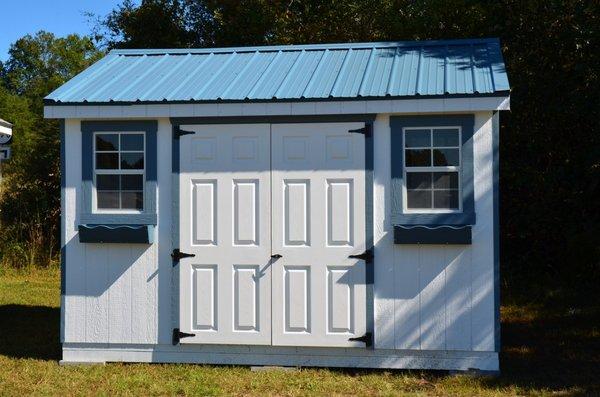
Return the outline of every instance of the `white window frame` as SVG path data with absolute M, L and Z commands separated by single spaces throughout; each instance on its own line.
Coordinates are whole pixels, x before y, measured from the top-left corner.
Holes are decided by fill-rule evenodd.
M 409 214 L 434 214 L 463 213 L 463 203 L 462 196 L 463 192 L 462 183 L 462 167 L 463 163 L 462 156 L 462 127 L 454 125 L 446 126 L 402 127 L 402 139 L 403 145 L 402 149 L 403 163 L 402 198 L 403 208 L 403 212 Z M 458 209 L 412 208 L 408 208 L 407 185 L 407 172 L 443 172 L 447 171 L 458 172 Z M 433 146 L 433 129 L 458 129 L 459 139 L 458 147 L 459 153 L 459 166 L 433 166 L 433 149 L 456 149 L 456 147 Z M 406 149 L 431 149 L 431 166 L 421 167 L 407 167 L 406 162 Z M 406 130 L 429 130 L 430 132 L 432 146 L 428 147 L 406 147 Z M 432 187 L 432 196 L 434 190 Z M 432 207 L 433 205 L 433 196 L 432 198 Z
M 99 131 L 93 133 L 93 139 L 92 162 L 93 166 L 92 203 L 92 213 L 103 214 L 143 214 L 146 207 L 146 190 L 145 188 L 147 163 L 146 158 L 147 149 L 146 144 L 146 131 Z M 143 180 L 142 189 L 142 210 L 114 208 L 116 209 L 97 208 L 97 198 L 96 179 L 97 175 L 142 175 Z M 144 168 L 140 170 L 102 169 L 96 169 L 96 153 L 138 153 L 140 151 L 120 150 L 120 135 L 135 135 L 143 135 L 143 154 Z M 105 151 L 97 152 L 96 147 L 96 135 L 107 135 L 114 134 L 119 135 L 119 150 L 115 151 Z M 120 168 L 120 154 L 119 156 L 118 163 Z M 120 194 L 122 190 L 119 190 L 119 201 L 120 199 Z

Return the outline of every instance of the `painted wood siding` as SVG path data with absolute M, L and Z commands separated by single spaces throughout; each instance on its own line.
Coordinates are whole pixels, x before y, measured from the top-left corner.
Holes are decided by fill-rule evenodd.
M 393 228 L 390 218 L 391 213 L 390 174 L 390 139 L 389 116 L 379 115 L 375 123 L 375 184 L 374 188 L 376 257 L 375 274 L 375 348 L 397 349 L 494 351 L 494 315 L 493 196 L 492 159 L 492 129 L 491 112 L 476 113 L 474 135 L 474 151 L 475 207 L 477 221 L 473 228 L 473 242 L 471 246 L 433 245 L 393 245 Z
M 494 351 L 494 343 L 492 129 L 491 112 L 476 112 L 474 142 L 476 224 L 473 228 L 473 244 L 469 246 L 401 246 L 393 244 L 393 230 L 390 218 L 390 132 L 388 115 L 379 115 L 374 124 L 375 163 L 374 170 L 375 300 L 375 348 L 384 349 Z M 154 245 L 99 245 L 78 243 L 77 228 L 82 203 L 81 160 L 81 136 L 79 119 L 66 120 L 66 183 L 63 205 L 66 251 L 66 293 L 64 297 L 64 343 L 93 343 L 170 345 L 171 331 L 178 317 L 178 283 L 169 254 L 172 248 L 172 216 L 177 216 L 178 209 L 172 199 L 171 148 L 171 127 L 167 118 L 159 119 L 158 138 L 158 222 Z M 192 347 L 179 345 L 175 350 L 186 351 Z
M 81 172 L 81 141 L 82 137 L 79 120 L 67 120 L 65 127 L 66 174 L 63 207 L 63 224 L 65 240 L 66 266 L 66 287 L 63 302 L 64 323 L 63 342 L 112 343 L 155 344 L 158 340 L 158 281 L 159 277 L 157 256 L 160 244 L 147 245 L 139 244 L 84 244 L 79 242 L 77 230 L 83 206 L 83 186 Z M 170 137 L 163 133 L 161 137 L 167 141 L 158 145 L 169 145 Z M 161 176 L 168 184 L 170 180 L 170 173 Z M 170 248 L 170 240 L 166 243 Z

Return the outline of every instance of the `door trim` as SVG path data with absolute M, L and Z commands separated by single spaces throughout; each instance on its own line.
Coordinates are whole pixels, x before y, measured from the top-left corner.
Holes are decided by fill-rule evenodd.
M 178 131 L 181 125 L 222 124 L 238 124 L 261 123 L 279 124 L 284 123 L 316 123 L 339 122 L 365 122 L 365 128 L 372 133 L 365 133 L 365 229 L 366 249 L 374 249 L 373 224 L 373 186 L 374 164 L 374 121 L 377 114 L 346 114 L 342 115 L 311 115 L 289 116 L 236 116 L 220 117 L 216 116 L 202 117 L 176 117 L 170 118 L 172 129 L 172 191 L 173 203 L 171 228 L 172 241 L 171 251 L 179 246 L 180 203 L 179 198 L 180 150 L 180 140 L 178 136 Z M 374 341 L 376 338 L 374 323 L 374 282 L 375 258 L 370 265 L 365 262 L 366 298 L 366 331 L 372 333 Z M 179 326 L 179 270 L 177 266 L 172 266 L 172 306 L 177 307 L 177 311 L 172 314 L 173 327 Z
M 360 122 L 371 123 L 375 120 L 376 114 L 350 114 L 334 115 L 316 115 L 264 116 L 230 116 L 220 117 L 216 116 L 198 117 L 173 117 L 169 119 L 173 126 L 200 124 L 240 124 L 263 123 L 277 124 L 284 123 L 316 123 L 339 122 Z

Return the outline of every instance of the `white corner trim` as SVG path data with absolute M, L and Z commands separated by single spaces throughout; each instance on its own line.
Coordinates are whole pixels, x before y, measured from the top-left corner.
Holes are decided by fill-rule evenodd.
M 90 119 L 95 118 L 132 118 L 185 117 L 282 115 L 349 114 L 410 113 L 476 112 L 481 111 L 510 110 L 510 97 L 506 97 L 448 98 L 441 98 L 390 100 L 302 102 L 246 103 L 173 104 L 107 105 L 48 105 L 44 107 L 44 117 L 49 119 L 70 118 Z

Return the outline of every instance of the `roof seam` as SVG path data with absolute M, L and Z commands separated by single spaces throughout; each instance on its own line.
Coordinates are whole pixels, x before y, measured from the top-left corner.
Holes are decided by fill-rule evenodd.
M 174 73 L 178 70 L 185 65 L 186 61 L 190 59 L 191 59 L 192 55 L 191 54 L 187 54 L 184 61 L 180 62 L 172 68 L 166 73 L 157 81 L 152 89 L 144 95 L 140 95 L 140 99 L 149 96 L 149 94 L 155 90 L 164 82 Z
M 361 82 L 359 86 L 357 94 L 358 96 L 362 96 L 363 91 L 365 82 L 369 75 L 370 70 L 372 66 L 375 55 L 376 48 L 372 48 L 367 63 Z
M 273 58 L 263 73 L 257 80 L 255 83 L 246 94 L 246 98 L 248 98 L 254 96 L 255 92 L 255 91 L 260 84 L 266 79 L 270 72 L 273 66 L 281 56 L 282 55 L 282 51 L 278 51 L 278 52 Z
M 214 54 L 211 53 L 199 64 L 194 68 L 193 72 L 188 74 L 173 90 L 171 94 L 166 96 L 164 99 L 168 99 L 174 97 L 174 95 L 180 91 L 182 87 L 184 87 L 186 83 L 188 83 L 195 75 L 208 61 L 214 57 Z
M 296 58 L 291 68 L 289 69 L 288 70 L 287 75 L 283 78 L 281 82 L 273 94 L 273 98 L 278 98 L 279 91 L 284 87 L 284 83 L 293 76 L 295 71 L 299 66 L 300 62 L 298 61 L 305 56 L 306 52 L 305 50 L 302 50 L 298 56 Z
M 305 97 L 305 93 L 310 90 L 315 83 L 317 74 L 320 70 L 323 64 L 326 57 L 329 53 L 329 49 L 325 49 L 325 50 L 321 56 L 316 66 L 313 70 L 309 79 L 308 80 L 306 85 L 302 91 L 300 95 L 301 98 Z

